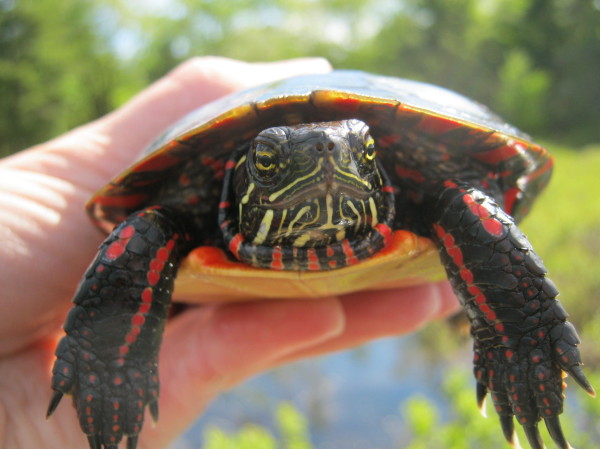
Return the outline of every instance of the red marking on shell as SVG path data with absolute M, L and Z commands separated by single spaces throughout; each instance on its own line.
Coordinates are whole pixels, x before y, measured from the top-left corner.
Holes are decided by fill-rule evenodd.
M 327 246 L 326 249 L 326 254 L 329 258 L 333 257 L 335 253 L 332 247 L 331 246 Z
M 522 190 L 516 187 L 508 188 L 504 195 L 504 209 L 507 213 L 512 214 L 513 209 L 516 202 L 522 197 Z
M 153 299 L 153 291 L 151 287 L 148 287 L 144 289 L 141 296 L 143 302 L 147 303 L 151 303 Z
M 442 117 L 433 115 L 431 116 L 424 116 L 420 123 L 418 125 L 419 130 L 425 132 L 437 134 L 444 134 L 454 129 L 464 127 L 461 123 L 449 118 Z
M 186 173 L 182 173 L 179 177 L 179 184 L 184 187 L 189 186 L 191 181 L 189 175 Z
M 105 266 L 101 264 L 99 264 L 96 268 L 96 272 L 98 273 L 102 273 L 105 269 Z
M 337 267 L 337 261 L 333 260 L 330 260 L 328 263 L 329 267 L 332 268 L 332 269 Z
M 454 182 L 449 180 L 445 180 L 443 184 L 445 187 L 452 188 L 458 188 L 458 185 Z
M 377 142 L 379 146 L 383 148 L 393 145 L 402 140 L 402 136 L 397 134 L 389 134 L 391 135 L 386 135 L 379 138 Z
M 218 208 L 224 209 L 229 208 L 231 204 L 229 201 L 225 201 L 220 203 L 219 204 Z
M 225 170 L 229 170 L 235 168 L 235 167 L 237 164 L 238 163 L 234 160 L 228 160 L 225 165 Z
M 496 166 L 502 162 L 514 157 L 518 157 L 520 152 L 525 152 L 526 148 L 521 144 L 517 144 L 507 145 L 501 146 L 494 149 L 479 153 L 472 154 L 472 157 L 492 166 Z
M 395 193 L 396 191 L 396 189 L 392 186 L 383 186 L 381 190 L 386 193 Z
M 404 178 L 410 179 L 418 183 L 422 183 L 426 180 L 425 176 L 417 170 L 411 169 L 397 165 L 396 164 L 395 170 L 398 175 Z
M 129 350 L 129 346 L 127 345 L 123 345 L 119 347 L 119 353 L 121 356 L 125 356 L 128 354 Z

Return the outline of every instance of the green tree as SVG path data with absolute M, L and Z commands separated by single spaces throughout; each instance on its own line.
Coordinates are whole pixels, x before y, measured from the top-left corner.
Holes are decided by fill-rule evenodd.
M 92 26 L 93 2 L 74 0 L 54 1 L 50 0 L 22 1 L 0 0 L 0 154 L 7 154 L 28 146 L 90 120 L 112 109 L 111 96 L 115 78 L 115 58 L 95 33 Z

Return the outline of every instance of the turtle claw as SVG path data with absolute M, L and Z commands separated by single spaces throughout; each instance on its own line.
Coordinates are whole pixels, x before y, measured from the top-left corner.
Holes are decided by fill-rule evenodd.
M 513 417 L 512 415 L 499 415 L 501 425 L 504 436 L 507 442 L 514 448 L 520 448 L 520 446 L 517 435 L 515 431 L 515 427 Z
M 477 404 L 480 412 L 484 417 L 488 417 L 485 409 L 486 397 L 488 392 L 488 388 L 483 384 L 478 382 L 476 385 L 476 390 Z
M 129 436 L 127 440 L 127 449 L 135 449 L 137 448 L 138 436 L 136 435 L 134 436 Z
M 63 395 L 62 391 L 54 390 L 53 395 L 50 401 L 47 411 L 46 417 L 48 418 L 53 414 L 60 402 L 63 396 Z
M 152 418 L 155 423 L 158 422 L 159 414 L 158 402 L 154 400 L 154 402 L 148 404 L 149 411 Z
M 88 435 L 87 439 L 90 447 L 90 449 L 101 449 L 101 443 L 99 435 L 93 434 L 95 435 Z
M 531 447 L 531 449 L 546 449 L 538 429 L 537 424 L 532 426 L 523 426 L 524 431 Z
M 574 365 L 565 371 L 577 382 L 580 387 L 584 389 L 591 397 L 596 397 L 596 393 L 595 390 L 583 372 L 581 365 Z
M 552 416 L 554 417 L 545 418 L 545 423 L 548 431 L 551 437 L 560 449 L 572 449 L 570 445 L 566 440 L 558 416 Z

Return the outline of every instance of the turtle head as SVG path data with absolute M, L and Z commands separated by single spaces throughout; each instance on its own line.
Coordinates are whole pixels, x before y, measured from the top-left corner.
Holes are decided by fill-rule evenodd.
M 375 141 L 370 135 L 368 126 L 362 121 L 356 119 L 333 122 L 326 122 L 268 128 L 257 135 L 245 155 L 241 157 L 234 171 L 231 188 L 235 199 L 235 206 L 232 210 L 244 240 L 255 245 L 297 247 L 321 247 L 347 239 L 359 239 L 369 233 L 380 222 L 388 220 L 390 207 L 384 203 L 386 195 L 382 192 L 385 183 L 376 156 Z

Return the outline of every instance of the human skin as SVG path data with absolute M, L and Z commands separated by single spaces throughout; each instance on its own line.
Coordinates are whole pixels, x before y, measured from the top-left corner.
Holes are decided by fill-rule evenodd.
M 87 445 L 72 407 L 62 404 L 48 421 L 44 419 L 51 394 L 49 385 L 55 344 L 62 335 L 61 327 L 80 277 L 91 260 L 104 236 L 92 226 L 84 212 L 85 201 L 109 179 L 132 163 L 143 148 L 172 123 L 196 107 L 229 93 L 272 80 L 304 73 L 329 72 L 330 65 L 322 59 L 304 59 L 261 64 L 249 64 L 228 59 L 208 57 L 191 59 L 173 70 L 113 113 L 50 141 L 0 161 L 0 449 L 28 449 L 35 447 L 83 448 Z M 140 436 L 139 449 L 165 448 L 199 416 L 214 397 L 250 376 L 293 360 L 351 347 L 376 338 L 413 332 L 429 321 L 444 317 L 456 310 L 458 304 L 448 284 L 443 282 L 401 289 L 351 294 L 308 301 L 288 300 L 207 305 L 189 308 L 168 322 L 160 356 L 160 421 L 156 426 L 146 425 Z

